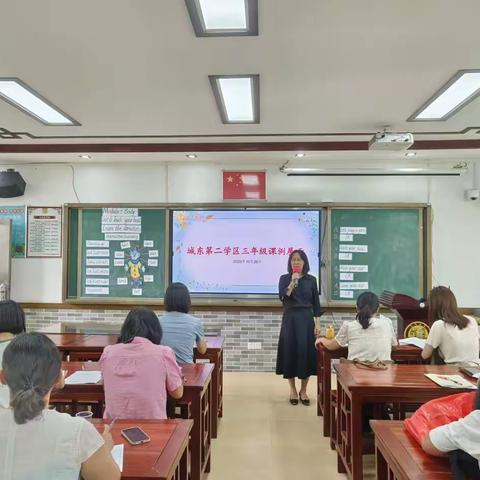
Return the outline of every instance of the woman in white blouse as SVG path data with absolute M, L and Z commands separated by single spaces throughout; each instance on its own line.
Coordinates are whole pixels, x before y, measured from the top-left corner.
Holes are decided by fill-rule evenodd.
M 53 387 L 63 386 L 60 354 L 52 341 L 44 335 L 33 333 L 23 333 L 13 339 L 4 351 L 2 363 L 2 379 L 10 389 L 10 409 L 0 409 L 0 479 L 5 480 L 78 480 L 80 473 L 84 480 L 120 480 L 120 473 L 110 453 L 113 443 L 107 426 L 102 437 L 91 423 L 82 418 L 77 418 L 48 409 L 49 400 Z
M 334 339 L 320 338 L 316 340 L 316 345 L 321 344 L 329 350 L 336 350 L 342 347 L 348 346 L 348 360 L 353 360 L 366 362 L 387 361 L 391 361 L 391 347 L 397 345 L 396 336 L 390 319 L 378 313 L 379 309 L 379 299 L 373 292 L 364 292 L 357 298 L 357 311 L 356 320 L 350 321 L 345 321 Z
M 439 286 L 432 289 L 428 297 L 429 315 L 431 323 L 431 329 L 424 348 L 422 352 L 422 358 L 427 359 L 431 357 L 435 348 L 438 348 L 439 354 L 445 363 L 450 364 L 477 364 L 480 362 L 479 357 L 479 332 L 477 323 L 474 318 L 462 315 L 458 310 L 456 298 L 453 293 L 449 288 L 443 286 Z

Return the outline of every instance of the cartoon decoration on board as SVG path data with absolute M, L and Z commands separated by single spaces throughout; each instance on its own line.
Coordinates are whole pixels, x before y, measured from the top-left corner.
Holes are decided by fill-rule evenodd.
M 128 274 L 130 278 L 130 283 L 132 286 L 137 288 L 142 286 L 143 282 L 143 274 L 145 271 L 145 267 L 142 261 L 140 249 L 137 247 L 132 247 L 128 253 L 128 260 L 125 269 Z

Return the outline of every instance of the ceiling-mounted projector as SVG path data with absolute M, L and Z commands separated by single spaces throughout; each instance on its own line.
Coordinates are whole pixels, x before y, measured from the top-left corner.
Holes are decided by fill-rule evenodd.
M 410 133 L 401 133 L 387 132 L 385 131 L 376 133 L 369 143 L 369 150 L 396 151 L 405 150 L 409 148 L 413 145 L 414 141 L 413 135 Z

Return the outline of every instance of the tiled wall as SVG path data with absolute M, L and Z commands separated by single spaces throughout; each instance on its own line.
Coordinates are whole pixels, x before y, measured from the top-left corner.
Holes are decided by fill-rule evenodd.
M 275 370 L 276 353 L 281 320 L 281 312 L 258 312 L 240 311 L 236 312 L 228 311 L 200 311 L 192 313 L 202 320 L 207 335 L 222 335 L 226 339 L 224 356 L 225 370 L 230 371 L 255 371 L 270 372 Z M 79 331 L 84 331 L 83 324 L 95 322 L 95 327 L 89 327 L 89 333 L 113 332 L 117 333 L 128 312 L 126 310 L 46 309 L 25 309 L 27 320 L 27 327 L 29 331 L 35 330 L 50 329 L 65 322 L 74 327 L 78 325 Z M 337 331 L 344 320 L 350 320 L 354 318 L 354 314 L 329 312 L 321 317 L 323 328 L 332 323 Z M 247 344 L 252 342 L 261 342 L 261 350 L 249 350 Z M 163 313 L 157 312 L 159 316 Z

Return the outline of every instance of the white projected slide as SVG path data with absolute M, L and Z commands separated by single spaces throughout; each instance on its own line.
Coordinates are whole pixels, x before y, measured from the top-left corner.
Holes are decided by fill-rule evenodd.
M 172 282 L 183 282 L 192 293 L 217 294 L 278 294 L 278 282 L 280 275 L 287 273 L 287 262 L 289 253 L 295 249 L 303 249 L 308 256 L 311 268 L 310 273 L 318 278 L 319 273 L 320 215 L 319 211 L 267 210 L 235 210 L 219 211 L 178 210 L 173 212 L 172 245 Z

